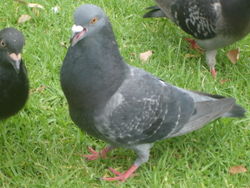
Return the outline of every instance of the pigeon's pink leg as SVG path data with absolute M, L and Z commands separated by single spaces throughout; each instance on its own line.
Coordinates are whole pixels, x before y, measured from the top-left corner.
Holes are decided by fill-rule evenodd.
M 216 63 L 216 55 L 217 51 L 215 50 L 210 50 L 206 51 L 206 57 L 207 63 L 209 67 L 211 74 L 214 79 L 216 78 L 216 71 L 215 67 Z
M 199 52 L 203 52 L 203 49 L 198 45 L 194 39 L 188 38 L 184 38 L 184 40 L 185 40 L 189 43 L 191 48 L 197 50 Z
M 114 177 L 104 177 L 101 179 L 108 181 L 124 181 L 133 175 L 133 173 L 137 170 L 140 165 L 148 161 L 149 157 L 150 148 L 152 147 L 152 144 L 140 144 L 142 145 L 133 146 L 133 148 L 132 148 L 137 154 L 137 158 L 134 163 L 126 172 L 122 173 L 121 173 L 117 171 L 112 168 L 110 168 L 108 169 L 117 176 Z
M 215 69 L 216 68 L 211 68 L 210 70 L 211 74 L 214 79 L 216 78 L 217 73 Z
M 117 171 L 112 168 L 109 168 L 110 171 L 116 175 L 118 176 L 114 177 L 104 177 L 101 179 L 108 181 L 122 181 L 122 182 L 126 180 L 128 178 L 132 176 L 135 171 L 136 171 L 139 166 L 135 165 L 132 165 L 126 172 L 122 173 L 121 173 Z
M 115 148 L 111 146 L 109 146 L 105 148 L 99 152 L 95 151 L 93 148 L 89 147 L 88 146 L 88 151 L 92 154 L 84 155 L 82 156 L 84 157 L 88 160 L 95 160 L 99 158 L 106 158 L 106 154 L 113 149 Z

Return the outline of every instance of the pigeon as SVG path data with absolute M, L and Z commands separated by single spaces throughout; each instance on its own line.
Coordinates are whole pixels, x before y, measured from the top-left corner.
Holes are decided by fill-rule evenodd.
M 27 72 L 23 61 L 21 57 L 21 52 L 24 45 L 25 41 L 23 34 L 19 31 L 14 28 L 5 28 L 0 31 L 0 120 L 6 119 L 20 111 L 25 104 L 27 100 L 29 91 L 29 84 L 27 76 Z
M 224 47 L 233 43 L 241 39 L 247 35 L 250 31 L 250 0 L 156 0 L 158 6 L 149 7 L 150 11 L 143 16 L 147 18 L 152 17 L 166 17 L 173 21 L 177 25 L 183 30 L 197 39 L 196 41 L 191 39 L 186 39 L 191 43 L 194 48 L 200 49 L 198 46 L 205 50 L 206 57 L 207 63 L 209 67 L 213 77 L 216 77 L 216 69 L 215 71 L 216 57 L 217 49 Z
M 94 160 L 101 157 L 105 157 L 110 150 L 121 147 L 133 150 L 137 153 L 137 158 L 133 164 L 126 172 L 122 173 L 110 168 L 110 170 L 117 176 L 113 177 L 103 177 L 102 180 L 113 181 L 124 181 L 132 175 L 138 168 L 142 164 L 148 161 L 149 157 L 150 149 L 156 141 L 178 136 L 194 131 L 202 127 L 209 122 L 221 117 L 244 117 L 245 110 L 240 106 L 235 103 L 235 98 L 227 98 L 222 96 L 190 91 L 172 85 L 165 82 L 145 71 L 125 63 L 119 51 L 117 43 L 109 19 L 101 8 L 95 5 L 89 4 L 84 4 L 75 9 L 74 16 L 74 24 L 72 27 L 73 34 L 71 39 L 71 43 L 65 56 L 61 70 L 60 77 L 61 86 L 68 103 L 70 116 L 73 121 L 79 128 L 95 138 L 100 139 L 108 143 L 108 146 L 99 152 L 89 147 L 90 154 L 83 156 L 90 160 Z

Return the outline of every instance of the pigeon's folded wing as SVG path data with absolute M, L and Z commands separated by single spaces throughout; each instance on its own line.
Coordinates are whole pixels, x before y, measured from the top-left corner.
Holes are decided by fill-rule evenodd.
M 178 25 L 186 32 L 192 35 L 198 39 L 208 39 L 216 36 L 216 23 L 218 19 L 218 17 L 220 13 L 220 7 L 215 5 L 220 5 L 219 3 L 215 4 L 217 0 L 213 1 L 201 1 L 203 2 L 195 1 L 186 1 L 182 2 L 178 1 L 171 6 L 171 11 L 174 16 L 173 15 L 174 22 Z
M 139 69 L 134 68 L 133 73 L 124 82 L 116 93 L 111 98 L 106 105 L 102 112 L 101 112 L 96 116 L 97 128 L 107 139 L 116 143 L 133 145 L 143 143 L 150 143 L 164 138 L 170 135 L 177 133 L 190 118 L 194 110 L 194 102 L 192 98 L 185 93 L 170 85 L 164 83 L 158 79 Z

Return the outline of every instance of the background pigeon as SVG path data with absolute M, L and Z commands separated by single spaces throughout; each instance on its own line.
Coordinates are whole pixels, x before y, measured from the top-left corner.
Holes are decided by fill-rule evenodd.
M 77 8 L 74 14 L 75 25 L 72 26 L 73 36 L 61 70 L 61 85 L 68 102 L 70 114 L 73 121 L 83 130 L 93 136 L 109 143 L 110 145 L 99 153 L 90 148 L 89 149 L 92 154 L 84 156 L 88 159 L 92 160 L 105 156 L 107 152 L 116 147 L 122 147 L 134 150 L 138 156 L 133 165 L 124 173 L 118 172 L 111 168 L 110 170 L 118 176 L 103 179 L 111 181 L 116 180 L 124 181 L 143 163 L 148 160 L 150 149 L 155 141 L 177 136 L 182 135 L 200 128 L 207 123 L 220 117 L 243 117 L 245 110 L 235 103 L 234 99 L 230 98 L 185 90 L 171 85 L 162 81 L 145 71 L 129 65 L 124 62 L 119 52 L 117 44 L 109 20 L 101 8 L 94 5 L 86 4 Z
M 28 80 L 26 73 L 26 69 L 24 63 L 21 58 L 21 53 L 24 43 L 24 37 L 22 33 L 14 28 L 6 28 L 0 31 L 0 120 L 7 118 L 17 113 L 24 105 L 27 100 L 28 96 L 29 87 Z
M 143 16 L 146 17 L 164 17 L 164 15 L 169 18 L 186 32 L 196 38 L 199 46 L 203 48 L 206 52 L 206 58 L 211 72 L 214 77 L 216 76 L 215 66 L 216 62 L 216 49 L 226 46 L 235 42 L 239 40 L 245 36 L 250 32 L 250 0 L 156 0 L 159 6 L 149 7 L 150 11 Z M 194 40 L 191 40 L 193 47 L 197 46 Z

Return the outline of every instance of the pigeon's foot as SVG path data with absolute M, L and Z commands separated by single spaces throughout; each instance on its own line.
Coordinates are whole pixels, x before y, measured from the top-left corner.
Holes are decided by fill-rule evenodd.
M 136 171 L 139 166 L 135 165 L 132 165 L 126 172 L 122 173 L 119 172 L 113 169 L 114 168 L 109 168 L 110 171 L 116 175 L 118 176 L 114 177 L 104 177 L 101 179 L 108 181 L 120 181 L 124 182 L 127 179 L 132 176 L 135 171 Z
M 210 70 L 211 74 L 214 79 L 216 78 L 217 73 L 214 67 L 212 68 L 210 68 Z
M 204 51 L 196 42 L 194 39 L 188 38 L 184 38 L 184 40 L 185 40 L 189 43 L 191 48 L 201 53 Z
M 95 151 L 92 147 L 88 147 L 88 151 L 93 154 L 83 155 L 83 157 L 84 157 L 88 160 L 95 160 L 99 158 L 106 158 L 106 154 L 112 149 L 109 147 L 107 147 L 102 150 L 99 152 Z

